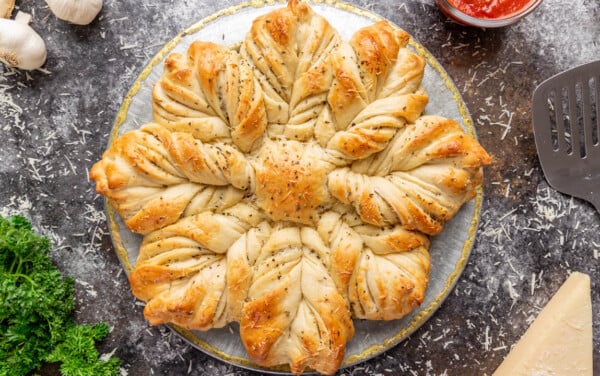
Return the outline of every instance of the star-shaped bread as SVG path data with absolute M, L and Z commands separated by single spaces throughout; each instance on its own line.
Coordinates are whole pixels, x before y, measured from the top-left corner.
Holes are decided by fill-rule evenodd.
M 474 197 L 482 179 L 482 167 L 492 162 L 488 154 L 456 121 L 424 112 L 429 97 L 421 85 L 426 61 L 408 48 L 409 34 L 383 21 L 358 30 L 348 42 L 306 4 L 292 0 L 286 6 L 257 18 L 238 49 L 195 40 L 185 54 L 173 53 L 165 60 L 163 75 L 153 88 L 153 121 L 116 139 L 89 172 L 99 193 L 106 196 L 130 230 L 144 235 L 134 269 L 128 276 L 134 296 L 146 302 L 144 315 L 151 324 L 173 323 L 186 329 L 207 330 L 239 321 L 241 339 L 252 360 L 263 367 L 288 364 L 294 374 L 310 368 L 327 375 L 334 373 L 343 361 L 346 345 L 354 335 L 353 319 L 388 320 L 401 318 L 422 303 L 429 278 L 430 260 L 429 253 L 430 237 L 438 234 L 464 203 Z

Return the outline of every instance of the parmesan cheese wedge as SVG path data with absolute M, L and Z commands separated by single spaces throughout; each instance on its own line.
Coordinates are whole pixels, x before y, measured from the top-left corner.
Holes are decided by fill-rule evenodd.
M 574 271 L 541 312 L 493 375 L 502 376 L 593 376 L 593 353 L 592 316 L 590 279 L 588 275 Z

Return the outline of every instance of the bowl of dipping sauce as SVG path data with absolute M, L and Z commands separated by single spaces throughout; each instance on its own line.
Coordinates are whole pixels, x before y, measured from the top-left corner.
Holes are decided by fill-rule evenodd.
M 486 28 L 494 28 L 507 26 L 517 22 L 537 8 L 537 7 L 543 0 L 436 0 L 438 5 L 445 14 L 452 19 L 464 25 Z

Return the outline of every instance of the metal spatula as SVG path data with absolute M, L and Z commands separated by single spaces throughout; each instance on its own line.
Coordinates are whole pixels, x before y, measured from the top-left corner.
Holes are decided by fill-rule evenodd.
M 538 154 L 544 174 L 549 184 L 558 191 L 589 201 L 600 212 L 600 90 L 600 61 L 596 61 L 560 73 L 541 83 L 534 92 L 532 112 L 535 140 Z

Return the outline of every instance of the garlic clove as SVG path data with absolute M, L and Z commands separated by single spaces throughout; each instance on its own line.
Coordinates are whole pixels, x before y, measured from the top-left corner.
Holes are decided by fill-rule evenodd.
M 32 18 L 31 14 L 22 11 L 18 11 L 14 19 L 16 22 L 27 25 L 31 22 Z
M 46 59 L 46 47 L 42 38 L 27 24 L 13 20 L 0 18 L 0 61 L 10 66 L 27 70 L 31 70 L 39 68 L 43 65 Z
M 15 0 L 0 0 L 0 18 L 10 18 L 11 15 L 15 5 Z
M 57 18 L 79 25 L 86 25 L 92 22 L 100 11 L 103 4 L 103 0 L 46 0 L 47 3 L 50 9 Z

